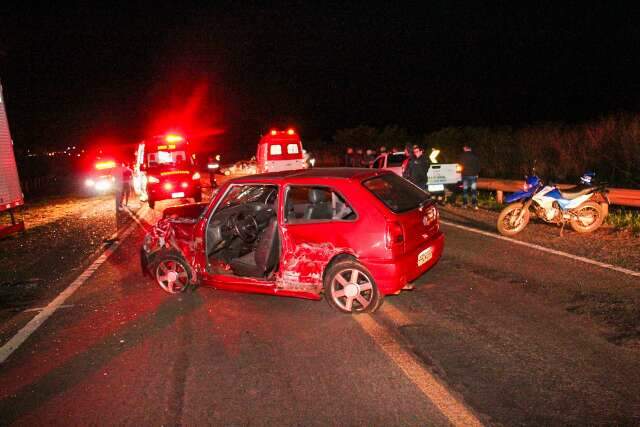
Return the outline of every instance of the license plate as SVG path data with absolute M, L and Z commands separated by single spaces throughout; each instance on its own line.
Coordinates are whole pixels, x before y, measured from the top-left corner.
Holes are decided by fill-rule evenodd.
M 431 192 L 439 192 L 444 191 L 444 185 L 442 184 L 436 184 L 432 185 L 428 185 L 428 191 Z
M 184 197 L 184 192 L 174 192 L 176 193 L 172 193 L 172 198 L 180 198 Z
M 427 262 L 431 259 L 433 255 L 432 248 L 430 247 L 426 249 L 419 253 L 417 260 L 417 266 L 421 266 Z

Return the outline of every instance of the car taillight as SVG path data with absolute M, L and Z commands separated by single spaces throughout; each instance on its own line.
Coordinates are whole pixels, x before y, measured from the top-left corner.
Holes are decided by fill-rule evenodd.
M 386 247 L 390 249 L 398 246 L 404 244 L 404 236 L 403 229 L 401 224 L 397 222 L 388 222 L 386 226 L 386 230 L 385 239 Z
M 463 166 L 460 164 L 456 164 L 456 173 L 461 173 L 463 170 Z
M 199 180 L 200 178 L 200 174 L 199 172 L 195 172 L 192 176 L 192 179 L 195 180 Z
M 157 177 L 153 176 L 148 176 L 147 179 L 148 182 L 151 183 L 159 183 L 160 181 Z

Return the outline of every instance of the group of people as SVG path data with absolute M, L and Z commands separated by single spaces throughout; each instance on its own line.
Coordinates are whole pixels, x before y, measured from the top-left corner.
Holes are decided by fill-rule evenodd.
M 402 165 L 402 176 L 417 186 L 426 191 L 428 187 L 428 179 L 427 175 L 431 164 L 429 158 L 421 146 L 408 144 L 405 148 L 404 152 L 406 157 Z M 473 152 L 470 144 L 465 144 L 463 151 L 457 163 L 463 168 L 461 172 L 463 192 L 462 196 L 463 206 L 467 207 L 470 198 L 472 208 L 477 209 L 477 182 L 480 170 L 480 160 Z M 378 154 L 383 154 L 387 151 L 386 147 L 382 146 L 377 154 L 373 149 L 362 150 L 348 147 L 345 154 L 343 165 L 347 167 L 371 167 Z M 391 153 L 397 152 L 399 150 L 392 148 Z
M 388 152 L 385 146 L 381 146 L 377 152 L 373 149 L 368 149 L 364 150 L 359 148 L 354 150 L 354 148 L 348 147 L 345 154 L 342 165 L 346 167 L 370 167 L 378 155 Z M 393 148 L 391 152 L 398 151 Z

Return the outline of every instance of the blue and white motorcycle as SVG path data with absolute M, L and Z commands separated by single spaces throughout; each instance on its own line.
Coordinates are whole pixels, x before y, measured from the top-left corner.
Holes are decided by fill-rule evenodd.
M 587 173 L 581 177 L 581 183 L 574 187 L 563 191 L 554 185 L 544 185 L 538 176 L 530 176 L 526 178 L 523 190 L 507 196 L 504 200 L 509 204 L 499 215 L 497 227 L 501 235 L 510 236 L 518 234 L 526 227 L 532 214 L 546 222 L 552 223 L 561 226 L 561 235 L 567 221 L 577 233 L 586 233 L 594 231 L 600 227 L 608 213 L 609 200 L 607 196 L 608 190 L 603 186 L 597 186 L 592 184 L 594 173 Z

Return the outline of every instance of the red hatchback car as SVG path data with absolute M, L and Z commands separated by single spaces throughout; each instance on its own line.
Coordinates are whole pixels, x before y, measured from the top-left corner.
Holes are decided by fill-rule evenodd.
M 164 210 L 164 216 L 145 237 L 141 257 L 144 271 L 149 272 L 166 292 L 177 293 L 197 284 L 228 290 L 317 299 L 323 294 L 329 303 L 342 312 L 373 312 L 380 306 L 384 295 L 397 294 L 408 283 L 416 279 L 437 263 L 443 251 L 444 236 L 439 227 L 439 214 L 433 203 L 422 190 L 391 172 L 344 168 L 286 171 L 244 177 L 228 181 L 210 202 L 177 206 Z

